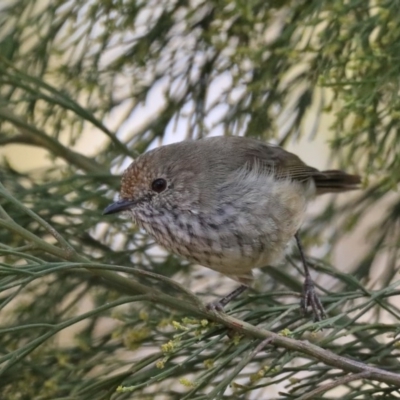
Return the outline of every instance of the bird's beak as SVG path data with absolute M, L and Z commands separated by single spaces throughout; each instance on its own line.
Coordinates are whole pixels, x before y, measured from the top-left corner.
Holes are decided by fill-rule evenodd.
M 122 211 L 129 210 L 136 202 L 132 200 L 120 200 L 118 201 L 113 203 L 106 207 L 103 212 L 103 215 L 107 215 L 117 213 Z

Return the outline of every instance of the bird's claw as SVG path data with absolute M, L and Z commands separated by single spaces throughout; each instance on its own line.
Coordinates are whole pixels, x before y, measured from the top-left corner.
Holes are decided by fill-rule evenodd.
M 306 276 L 303 287 L 302 299 L 300 304 L 303 314 L 305 314 L 310 306 L 312 311 L 315 321 L 319 321 L 327 317 L 326 313 L 320 300 L 315 290 L 314 284 L 310 276 Z
M 219 312 L 223 312 L 224 310 L 224 304 L 219 300 L 215 301 L 213 301 L 209 303 L 206 304 L 206 309 L 210 311 Z

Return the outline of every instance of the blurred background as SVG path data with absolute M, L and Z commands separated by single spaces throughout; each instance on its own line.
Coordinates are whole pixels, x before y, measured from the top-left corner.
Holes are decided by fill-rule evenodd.
M 341 168 L 363 176 L 363 190 L 338 196 L 326 195 L 311 204 L 301 234 L 329 319 L 316 323 L 298 313 L 299 294 L 302 282 L 301 264 L 293 245 L 282 267 L 263 269 L 254 292 L 237 300 L 227 311 L 238 318 L 275 332 L 288 332 L 295 339 L 307 339 L 338 354 L 384 368 L 398 370 L 398 253 L 400 245 L 398 184 L 400 177 L 400 121 L 398 49 L 400 41 L 400 7 L 396 1 L 178 1 L 66 1 L 11 0 L 0 3 L 0 319 L 0 393 L 4 399 L 293 399 L 339 378 L 337 385 L 314 399 L 397 398 L 397 389 L 380 382 L 372 384 L 361 379 L 345 385 L 339 380 L 347 373 L 304 355 L 275 347 L 250 357 L 259 342 L 239 335 L 177 307 L 168 307 L 122 289 L 92 268 L 100 265 L 106 271 L 116 271 L 127 281 L 138 281 L 151 291 L 154 287 L 181 300 L 183 294 L 166 281 L 130 273 L 135 267 L 171 278 L 196 293 L 203 303 L 231 290 L 233 281 L 167 253 L 124 216 L 102 217 L 103 208 L 117 197 L 121 173 L 138 154 L 163 144 L 215 135 L 245 135 L 281 145 L 318 169 Z

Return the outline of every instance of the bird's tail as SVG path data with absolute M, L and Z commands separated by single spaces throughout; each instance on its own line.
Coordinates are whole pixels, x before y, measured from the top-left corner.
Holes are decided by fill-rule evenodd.
M 354 175 L 338 170 L 328 170 L 326 171 L 322 171 L 314 175 L 313 178 L 315 182 L 317 191 L 317 195 L 328 193 L 342 192 L 346 191 L 355 190 L 360 188 L 361 181 L 361 177 L 358 175 Z

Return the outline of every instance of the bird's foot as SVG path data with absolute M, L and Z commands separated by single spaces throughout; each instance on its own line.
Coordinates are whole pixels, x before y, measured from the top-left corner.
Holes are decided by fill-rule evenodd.
M 242 293 L 248 288 L 246 285 L 241 285 L 227 295 L 216 301 L 211 302 L 206 305 L 207 310 L 212 311 L 219 312 L 223 312 L 225 307 L 230 301 L 234 299 Z
M 302 297 L 301 304 L 301 308 L 304 315 L 309 307 L 310 307 L 312 311 L 314 317 L 314 321 L 319 321 L 327 317 L 326 313 L 320 300 L 316 292 L 315 288 L 314 283 L 311 277 L 306 275 L 305 281 L 304 281 Z
M 219 312 L 223 312 L 224 310 L 224 305 L 220 300 L 216 300 L 206 304 L 206 309 L 209 311 Z

